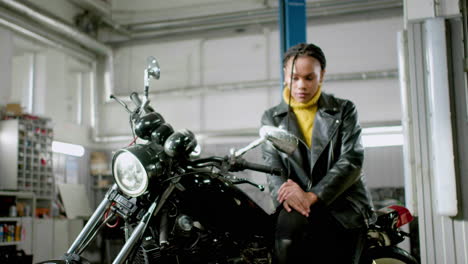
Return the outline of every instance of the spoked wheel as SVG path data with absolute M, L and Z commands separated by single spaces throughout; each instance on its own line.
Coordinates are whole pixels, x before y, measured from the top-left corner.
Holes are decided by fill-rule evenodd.
M 417 260 L 407 252 L 401 248 L 395 247 L 384 247 L 382 248 L 374 248 L 367 250 L 364 262 L 360 262 L 363 264 L 418 264 Z

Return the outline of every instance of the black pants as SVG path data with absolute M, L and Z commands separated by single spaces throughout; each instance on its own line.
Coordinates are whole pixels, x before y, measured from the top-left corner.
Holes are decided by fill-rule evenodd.
M 359 263 L 359 259 L 365 237 L 365 229 L 353 229 L 349 230 L 342 227 L 325 209 L 318 207 L 313 207 L 308 218 L 293 210 L 289 214 L 284 208 L 279 212 L 278 217 L 275 236 L 276 240 L 275 247 L 278 264 L 316 263 L 321 264 L 355 264 Z

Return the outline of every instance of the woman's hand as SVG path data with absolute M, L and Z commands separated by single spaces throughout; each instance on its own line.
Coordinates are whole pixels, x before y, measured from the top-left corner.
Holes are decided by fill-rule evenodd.
M 312 205 L 318 201 L 317 195 L 311 192 L 304 192 L 298 184 L 293 181 L 289 179 L 288 181 L 282 184 L 278 192 L 278 202 L 283 203 L 283 207 L 289 212 L 293 209 L 297 211 L 308 218 L 310 211 L 311 204 Z

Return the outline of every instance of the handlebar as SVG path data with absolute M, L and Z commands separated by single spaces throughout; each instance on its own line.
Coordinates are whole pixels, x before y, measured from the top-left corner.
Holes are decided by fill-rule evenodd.
M 213 156 L 214 157 L 203 158 L 195 160 L 192 160 L 189 165 L 195 168 L 201 168 L 213 166 L 221 169 L 222 168 L 222 164 L 227 160 L 221 157 L 217 157 Z
M 249 162 L 243 159 L 239 159 L 236 163 L 236 165 L 240 167 L 240 168 L 252 170 L 265 173 L 274 175 L 279 176 L 281 176 L 283 173 L 282 169 L 278 168 L 273 168 L 269 166 L 255 163 Z
M 244 159 L 238 158 L 232 161 L 227 157 L 223 158 L 214 156 L 211 157 L 195 160 L 191 162 L 191 166 L 198 168 L 213 166 L 233 172 L 237 171 L 241 171 L 246 169 L 265 173 L 274 175 L 279 176 L 283 175 L 283 170 L 279 168 L 273 168 L 269 166 L 255 163 L 249 162 Z
M 136 112 L 140 112 L 140 114 L 146 113 L 155 112 L 155 110 L 149 105 L 149 101 L 147 98 L 143 103 L 141 100 L 138 93 L 136 92 L 132 92 L 130 96 L 131 101 L 135 104 L 136 108 Z M 141 111 L 138 111 L 139 110 Z
M 137 108 L 140 108 L 142 104 L 142 101 L 141 101 L 137 92 L 132 92 L 130 96 L 130 98 Z

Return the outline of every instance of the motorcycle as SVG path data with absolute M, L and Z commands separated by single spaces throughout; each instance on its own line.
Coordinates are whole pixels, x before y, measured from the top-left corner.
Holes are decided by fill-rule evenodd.
M 375 263 L 376 264 L 417 264 L 418 262 L 415 257 L 408 252 L 398 247 L 398 244 L 404 241 L 410 235 L 399 228 L 411 222 L 415 219 L 414 218 L 408 209 L 399 205 L 390 205 L 376 211 L 377 215 L 377 221 L 368 227 L 366 243 L 362 254 L 360 263 L 367 264 Z
M 298 144 L 298 139 L 286 131 L 275 127 L 265 126 L 260 129 L 259 138 L 240 149 L 232 149 L 228 155 L 200 158 L 200 149 L 193 133 L 185 129 L 176 131 L 152 108 L 148 97 L 150 80 L 160 78 L 160 70 L 157 60 L 151 56 L 144 72 L 145 87 L 143 103 L 135 91 L 129 96 L 135 106 L 132 111 L 121 99 L 111 96 L 125 108 L 130 115 L 132 133 L 147 143 L 135 144 L 117 151 L 112 158 L 112 171 L 115 182 L 61 260 L 48 260 L 41 264 L 81 264 L 89 262 L 81 256 L 90 243 L 105 226 L 119 227 L 123 231 L 124 243 L 114 259 L 112 264 L 133 263 L 246 263 L 259 264 L 274 263 L 273 255 L 275 215 L 266 213 L 261 207 L 239 188 L 238 184 L 249 184 L 263 191 L 264 187 L 244 178 L 236 177 L 233 172 L 252 170 L 273 175 L 281 175 L 285 173 L 280 169 L 250 162 L 242 158 L 245 153 L 262 144 L 272 144 L 277 150 L 287 154 L 294 152 Z M 407 235 L 398 228 L 412 220 L 411 214 L 404 208 L 394 207 L 380 210 L 379 220 L 370 228 L 362 263 L 381 263 L 380 260 L 398 260 L 402 263 L 417 263 L 411 255 L 395 246 Z

